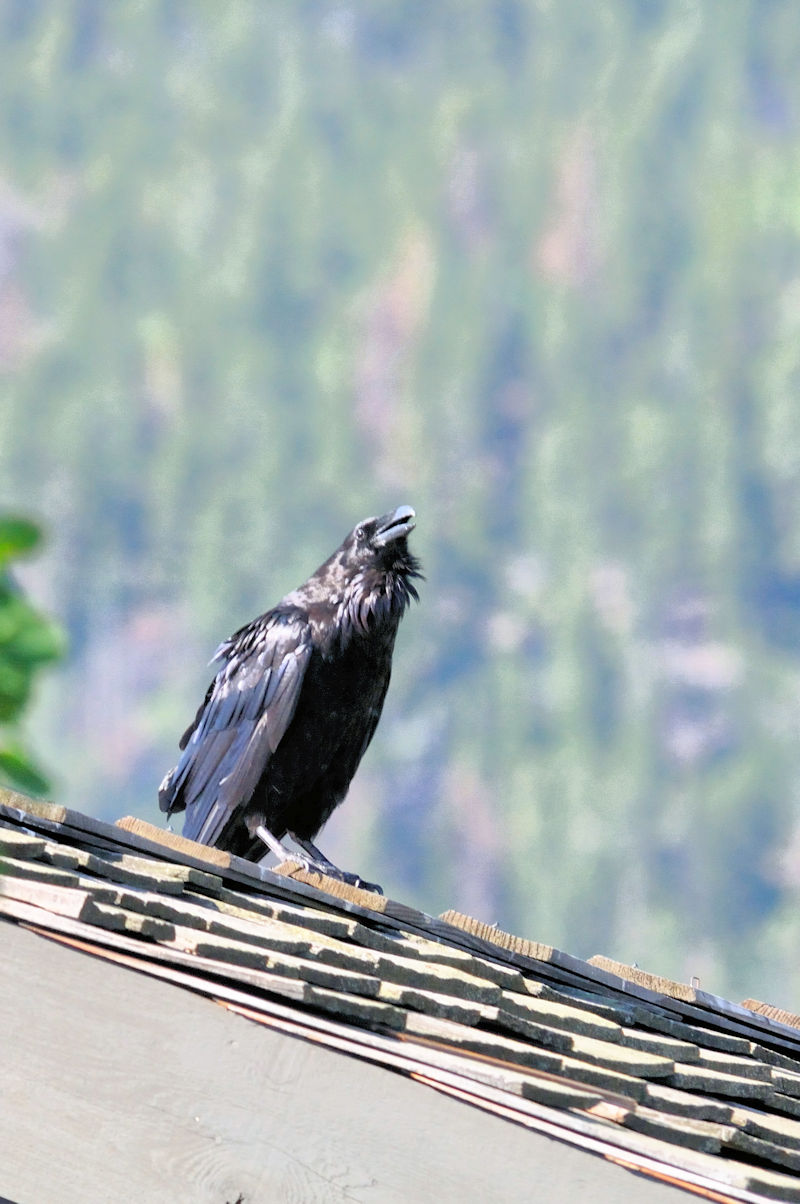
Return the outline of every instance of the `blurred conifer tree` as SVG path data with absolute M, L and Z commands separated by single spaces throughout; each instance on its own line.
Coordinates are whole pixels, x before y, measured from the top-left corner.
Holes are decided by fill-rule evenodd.
M 48 790 L 48 782 L 29 753 L 22 733 L 22 722 L 35 680 L 43 667 L 59 659 L 64 649 L 63 635 L 59 627 L 36 610 L 12 577 L 13 561 L 34 551 L 42 540 L 39 527 L 26 518 L 0 514 L 0 781 L 30 793 L 41 794 Z

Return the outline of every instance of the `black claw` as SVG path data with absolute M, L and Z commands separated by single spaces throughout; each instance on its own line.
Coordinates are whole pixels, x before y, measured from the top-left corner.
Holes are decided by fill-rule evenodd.
M 317 873 L 324 877 L 332 878 L 371 893 L 383 895 L 382 888 L 378 885 L 362 879 L 359 875 L 341 870 L 329 863 L 320 863 L 310 859 L 294 857 L 298 861 L 302 861 L 303 867 L 307 872 Z
M 343 879 L 356 887 L 365 891 L 377 894 L 382 896 L 384 892 L 378 884 L 372 883 L 363 879 L 358 874 L 343 874 Z

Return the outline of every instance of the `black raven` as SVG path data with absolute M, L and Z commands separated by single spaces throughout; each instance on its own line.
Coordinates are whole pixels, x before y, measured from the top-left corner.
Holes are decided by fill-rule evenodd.
M 419 561 L 408 551 L 407 538 L 415 525 L 415 511 L 403 505 L 386 516 L 362 520 L 327 561 L 302 586 L 286 595 L 276 606 L 243 627 L 220 645 L 213 659 L 222 663 L 194 720 L 180 741 L 182 756 L 160 785 L 159 807 L 168 814 L 185 809 L 184 836 L 257 861 L 266 853 L 265 844 L 281 861 L 298 859 L 308 868 L 366 886 L 359 877 L 339 871 L 311 842 L 344 796 L 377 725 L 390 680 L 392 653 L 399 622 L 411 598 L 419 598 L 412 579 L 421 577 Z M 308 856 L 299 858 L 281 843 L 287 832 Z

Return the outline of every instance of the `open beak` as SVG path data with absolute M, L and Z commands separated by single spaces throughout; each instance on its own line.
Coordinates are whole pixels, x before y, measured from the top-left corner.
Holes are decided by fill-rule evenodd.
M 415 512 L 412 507 L 405 505 L 399 507 L 393 512 L 380 518 L 373 541 L 374 546 L 381 547 L 389 543 L 408 536 L 415 526 Z

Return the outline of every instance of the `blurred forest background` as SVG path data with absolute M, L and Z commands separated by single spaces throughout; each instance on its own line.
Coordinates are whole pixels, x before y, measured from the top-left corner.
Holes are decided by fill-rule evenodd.
M 358 519 L 408 501 L 419 513 L 412 545 L 427 568 L 421 601 L 402 624 L 385 716 L 348 798 L 321 842 L 330 855 L 430 913 L 452 906 L 581 956 L 600 952 L 728 994 L 800 1008 L 800 7 L 795 0 L 603 0 L 602 6 L 539 0 L 228 0 L 1 0 L 0 22 L 0 507 L 39 519 L 49 534 L 43 553 L 19 575 L 33 603 L 67 627 L 70 655 L 40 688 L 25 733 L 60 802 L 109 820 L 130 812 L 159 823 L 155 791 L 210 677 L 207 662 L 219 641 L 308 576 Z

